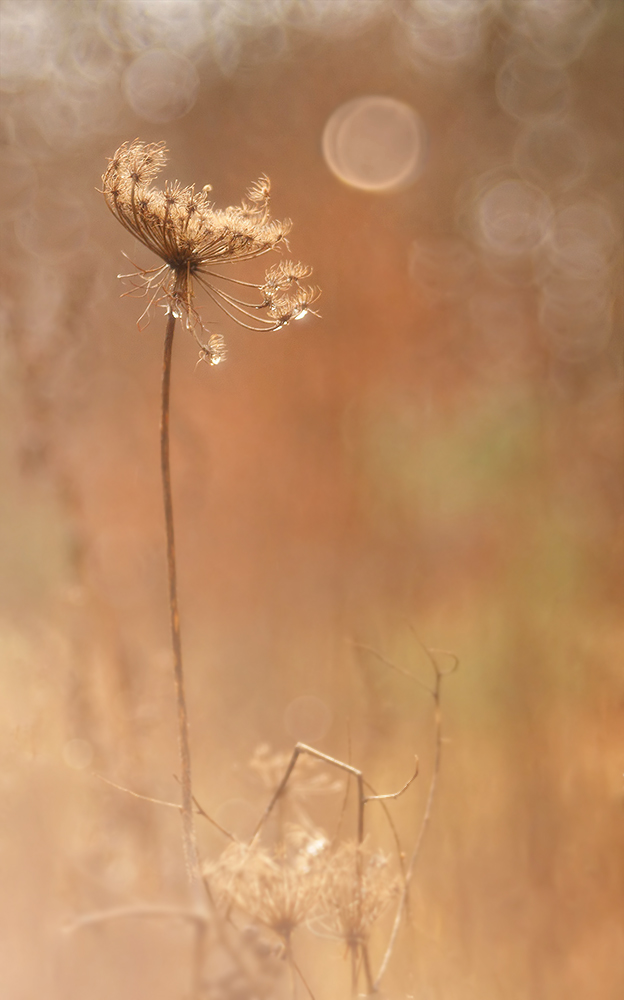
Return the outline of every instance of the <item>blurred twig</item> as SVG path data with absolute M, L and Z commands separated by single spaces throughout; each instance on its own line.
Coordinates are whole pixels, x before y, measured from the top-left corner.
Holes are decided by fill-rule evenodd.
M 97 778 L 119 790 L 141 800 L 175 809 L 181 812 L 183 808 L 181 804 L 158 799 L 135 791 L 119 784 L 103 776 L 96 772 L 93 772 Z M 235 837 L 208 814 L 203 808 L 194 795 L 192 796 L 196 814 L 202 816 L 231 841 L 235 841 Z
M 390 938 L 378 973 L 373 985 L 373 991 L 377 991 L 382 978 L 386 972 L 396 941 L 404 910 L 407 906 L 410 884 L 426 831 L 430 821 L 440 771 L 442 743 L 441 690 L 443 679 L 456 671 L 459 664 L 458 657 L 449 651 L 426 647 L 412 629 L 415 638 L 433 668 L 434 676 L 434 686 L 428 685 L 406 670 L 395 665 L 372 647 L 359 643 L 354 644 L 357 648 L 370 653 L 386 666 L 404 676 L 425 690 L 432 696 L 434 704 L 435 745 L 433 769 L 424 813 L 419 832 L 410 857 L 404 879 L 404 884 Z M 453 664 L 446 671 L 440 668 L 435 658 L 435 654 L 448 656 Z
M 196 910 L 168 905 L 139 904 L 138 905 L 118 907 L 102 911 L 95 911 L 78 918 L 64 927 L 64 932 L 69 934 L 87 927 L 119 919 L 132 918 L 180 919 L 204 927 L 208 920 L 207 915 Z

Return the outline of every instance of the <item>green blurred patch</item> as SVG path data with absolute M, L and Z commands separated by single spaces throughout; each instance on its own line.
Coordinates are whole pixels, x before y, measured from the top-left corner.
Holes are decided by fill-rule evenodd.
M 455 412 L 451 418 L 440 416 L 436 422 L 425 418 L 421 409 L 406 402 L 369 415 L 363 420 L 359 449 L 360 466 L 366 480 L 370 509 L 378 516 L 387 518 L 389 514 L 401 513 L 415 528 L 419 520 L 434 517 L 437 521 L 450 522 L 478 516 L 534 471 L 537 448 L 537 423 L 534 404 L 528 399 L 509 401 L 498 398 L 486 400 L 482 406 L 465 412 Z

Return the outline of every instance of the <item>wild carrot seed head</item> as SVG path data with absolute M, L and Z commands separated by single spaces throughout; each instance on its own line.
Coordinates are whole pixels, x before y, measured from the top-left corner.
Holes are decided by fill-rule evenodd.
M 356 950 L 367 943 L 374 924 L 399 891 L 399 883 L 393 875 L 387 858 L 380 852 L 373 852 L 364 844 L 348 841 L 342 843 L 328 860 L 319 900 L 320 917 L 317 921 L 319 928 L 343 940 L 348 947 Z
M 192 331 L 201 348 L 200 358 L 217 364 L 224 356 L 222 337 L 212 334 L 207 345 L 197 332 L 197 328 L 206 332 L 193 303 L 195 282 L 204 289 L 213 303 L 239 325 L 251 330 L 278 330 L 294 319 L 302 317 L 320 294 L 317 288 L 300 284 L 300 279 L 312 273 L 309 268 L 295 262 L 283 262 L 267 270 L 264 282 L 259 284 L 234 278 L 213 269 L 225 264 L 247 261 L 279 248 L 291 226 L 290 220 L 270 220 L 270 181 L 264 174 L 249 190 L 241 205 L 218 210 L 209 199 L 210 185 L 197 192 L 194 185 L 183 187 L 177 182 L 166 182 L 163 189 L 153 188 L 152 183 L 166 162 L 165 143 L 148 144 L 135 140 L 123 144 L 110 160 L 103 177 L 103 194 L 110 211 L 126 229 L 164 262 L 162 267 L 138 270 L 132 277 L 138 277 L 143 295 L 153 291 L 145 315 L 153 303 L 165 300 L 169 308 L 186 318 L 187 327 Z M 260 292 L 257 303 L 238 296 L 249 292 L 228 291 L 222 283 Z
M 274 932 L 288 945 L 293 931 L 313 915 L 316 908 L 324 876 L 322 853 L 305 850 L 311 836 L 304 831 L 298 831 L 292 846 L 285 842 L 280 848 L 270 851 L 260 847 L 235 843 L 226 848 L 219 859 L 204 869 L 216 902 L 227 909 L 235 907 Z

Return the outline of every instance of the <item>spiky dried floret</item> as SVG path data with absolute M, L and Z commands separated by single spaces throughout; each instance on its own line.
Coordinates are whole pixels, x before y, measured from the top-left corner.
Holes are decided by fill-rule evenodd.
M 165 164 L 167 151 L 164 143 L 148 144 L 135 140 L 121 146 L 111 159 L 103 177 L 103 193 L 109 209 L 126 229 L 164 262 L 164 268 L 140 269 L 133 277 L 138 277 L 143 294 L 153 292 L 146 314 L 153 303 L 164 299 L 172 310 L 185 317 L 201 348 L 200 358 L 216 363 L 223 358 L 223 351 L 205 343 L 206 331 L 193 304 L 195 280 L 207 291 L 211 300 L 239 325 L 252 330 L 279 330 L 292 319 L 301 317 L 318 297 L 318 288 L 300 286 L 289 296 L 280 293 L 312 272 L 303 265 L 285 262 L 268 270 L 261 285 L 240 280 L 213 270 L 223 264 L 246 261 L 272 251 L 284 242 L 291 225 L 290 220 L 271 220 L 269 215 L 270 181 L 264 174 L 249 190 L 241 205 L 217 210 L 209 199 L 210 185 L 197 192 L 193 185 L 184 187 L 177 182 L 166 182 L 163 189 L 153 188 L 152 183 Z M 254 303 L 226 291 L 219 282 L 227 282 L 260 292 L 261 300 Z
M 281 261 L 268 268 L 265 277 L 265 284 L 260 288 L 268 302 L 273 301 L 279 291 L 287 289 L 294 283 L 298 283 L 303 278 L 308 277 L 311 273 L 311 268 L 298 262 L 290 261 Z
M 132 181 L 143 184 L 147 184 L 157 176 L 166 162 L 166 150 L 164 142 L 149 144 L 145 144 L 138 140 L 123 143 L 109 161 L 109 166 L 103 178 L 105 189 L 107 182 L 118 179 L 125 183 Z
M 263 174 L 255 183 L 251 185 L 247 192 L 247 196 L 250 201 L 263 206 L 267 204 L 270 198 L 270 191 L 271 187 L 269 178 Z
M 204 360 L 213 365 L 221 363 L 227 357 L 227 351 L 224 338 L 219 334 L 212 334 L 209 338 L 208 343 L 203 345 L 200 350 L 200 361 Z
M 271 302 L 267 309 L 268 315 L 275 320 L 276 328 L 282 327 L 292 320 L 302 318 L 308 311 L 310 306 L 315 300 L 317 296 L 316 290 L 312 288 L 299 288 L 295 293 L 282 295 Z

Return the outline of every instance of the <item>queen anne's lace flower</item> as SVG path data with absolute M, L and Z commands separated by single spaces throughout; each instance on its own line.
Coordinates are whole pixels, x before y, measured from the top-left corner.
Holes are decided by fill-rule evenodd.
M 164 262 L 162 266 L 138 271 L 124 277 L 139 277 L 144 294 L 152 292 L 145 315 L 153 303 L 165 299 L 170 309 L 185 318 L 201 349 L 200 357 L 216 364 L 224 358 L 224 345 L 221 335 L 210 335 L 207 344 L 199 331 L 207 332 L 193 304 L 195 281 L 205 290 L 213 303 L 245 329 L 273 331 L 304 315 L 320 294 L 317 288 L 301 284 L 300 280 L 310 275 L 311 269 L 299 263 L 284 260 L 268 269 L 262 284 L 240 280 L 213 270 L 223 264 L 252 259 L 271 251 L 284 241 L 291 225 L 290 221 L 271 220 L 269 211 L 270 181 L 265 175 L 249 189 L 241 205 L 217 210 L 209 199 L 210 186 L 206 186 L 200 191 L 167 181 L 162 191 L 151 186 L 166 161 L 165 143 L 149 144 L 136 140 L 120 147 L 111 159 L 103 178 L 103 193 L 107 204 L 121 224 Z M 227 291 L 222 282 L 259 292 L 259 301 L 255 302 L 239 297 L 245 292 Z

